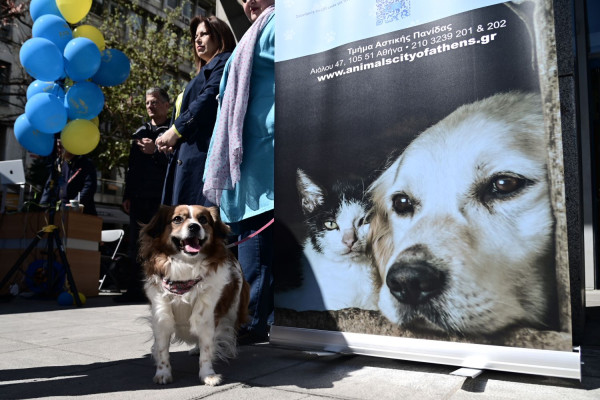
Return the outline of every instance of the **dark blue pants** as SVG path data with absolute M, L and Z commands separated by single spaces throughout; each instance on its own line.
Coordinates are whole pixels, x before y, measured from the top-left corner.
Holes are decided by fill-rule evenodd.
M 267 334 L 274 320 L 273 279 L 272 269 L 273 253 L 273 226 L 270 226 L 259 234 L 238 246 L 238 259 L 242 267 L 245 279 L 249 283 L 251 288 L 249 309 L 250 317 L 248 324 L 241 328 L 256 335 L 263 336 Z M 261 228 L 273 218 L 274 212 L 267 212 L 232 225 L 235 231 L 239 233 L 238 241 L 246 238 Z

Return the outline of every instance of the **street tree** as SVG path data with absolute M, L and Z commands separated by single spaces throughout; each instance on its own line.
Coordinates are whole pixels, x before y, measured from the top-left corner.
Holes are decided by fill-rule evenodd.
M 156 86 L 165 88 L 173 101 L 191 78 L 193 59 L 187 27 L 180 22 L 181 7 L 158 15 L 149 15 L 139 6 L 139 2 L 114 2 L 110 10 L 105 10 L 102 23 L 99 28 L 105 37 L 106 47 L 119 49 L 127 55 L 131 63 L 130 77 L 123 83 L 117 86 L 103 88 L 105 96 L 105 105 L 100 117 L 101 141 L 92 154 L 104 176 L 108 177 L 112 171 L 122 171 L 127 165 L 132 133 L 148 118 L 145 109 L 145 92 L 149 87 Z

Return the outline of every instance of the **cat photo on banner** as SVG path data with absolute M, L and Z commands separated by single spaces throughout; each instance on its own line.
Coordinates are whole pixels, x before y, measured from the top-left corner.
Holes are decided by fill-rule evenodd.
M 317 311 L 336 310 L 354 307 L 369 310 L 377 310 L 377 295 L 375 285 L 376 275 L 370 259 L 366 253 L 366 243 L 369 226 L 367 214 L 370 208 L 365 184 L 362 180 L 350 181 L 337 181 L 333 186 L 326 188 L 319 185 L 302 170 L 297 169 L 297 188 L 304 219 L 307 236 L 302 245 L 303 254 L 300 259 L 301 269 L 301 284 L 297 288 L 278 294 L 278 306 L 299 311 L 313 310 Z

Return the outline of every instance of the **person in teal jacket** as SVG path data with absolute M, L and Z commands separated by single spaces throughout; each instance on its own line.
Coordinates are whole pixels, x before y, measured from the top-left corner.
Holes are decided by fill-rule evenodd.
M 274 67 L 275 37 L 274 0 L 246 0 L 244 4 L 244 11 L 253 24 L 241 40 L 226 65 L 220 85 L 219 110 L 205 169 L 204 193 L 208 200 L 220 205 L 222 219 L 239 235 L 239 240 L 245 239 L 273 220 L 274 212 L 274 108 L 275 90 Z M 240 330 L 238 342 L 242 344 L 266 340 L 270 326 L 273 322 L 273 280 L 272 275 L 273 241 L 272 227 L 267 229 L 238 246 L 238 257 L 246 279 L 251 285 L 250 306 L 251 321 Z

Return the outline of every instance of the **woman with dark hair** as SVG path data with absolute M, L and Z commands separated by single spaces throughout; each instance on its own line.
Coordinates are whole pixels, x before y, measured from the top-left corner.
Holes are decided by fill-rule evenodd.
M 186 87 L 180 104 L 176 104 L 171 126 L 166 132 L 156 139 L 155 143 L 159 151 L 171 153 L 163 190 L 162 203 L 168 205 L 186 204 L 211 205 L 202 194 L 204 167 L 217 113 L 217 96 L 224 67 L 235 46 L 235 39 L 228 25 L 214 16 L 209 17 L 195 16 L 190 23 L 190 31 L 197 71 L 197 75 Z

